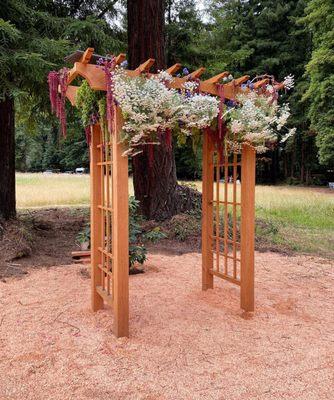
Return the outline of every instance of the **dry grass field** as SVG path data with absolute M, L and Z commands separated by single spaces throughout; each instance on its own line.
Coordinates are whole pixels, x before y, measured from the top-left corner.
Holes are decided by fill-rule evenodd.
M 257 235 L 277 246 L 287 246 L 290 250 L 315 253 L 329 256 L 333 254 L 334 242 L 334 192 L 326 188 L 316 188 L 285 186 L 265 186 L 257 185 L 256 190 L 256 215 L 259 222 L 257 226 Z M 17 173 L 17 204 L 19 209 L 42 207 L 89 206 L 89 175 L 53 174 L 47 175 L 39 173 Z M 191 182 L 190 184 L 201 190 L 201 182 Z M 130 194 L 133 194 L 132 179 L 129 180 Z

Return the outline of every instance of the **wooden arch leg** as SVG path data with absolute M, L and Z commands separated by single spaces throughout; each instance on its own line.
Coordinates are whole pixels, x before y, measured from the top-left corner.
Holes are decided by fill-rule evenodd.
M 113 209 L 112 234 L 113 240 L 112 244 L 113 248 L 113 297 L 114 321 L 114 332 L 117 337 L 129 336 L 129 225 L 128 186 L 128 158 L 121 155 L 125 149 L 119 140 L 119 136 L 123 123 L 121 112 L 117 106 L 115 114 L 114 136 L 112 140 L 113 166 L 112 172 L 113 174 Z
M 254 148 L 245 144 L 242 149 L 241 187 L 241 308 L 247 311 L 254 311 L 254 256 L 255 234 L 255 176 L 256 158 Z
M 203 146 L 202 177 L 202 290 L 205 290 L 213 288 L 213 275 L 209 272 L 213 267 L 212 238 L 211 237 L 213 233 L 213 186 L 214 182 L 213 175 L 212 144 L 208 133 L 204 131 Z

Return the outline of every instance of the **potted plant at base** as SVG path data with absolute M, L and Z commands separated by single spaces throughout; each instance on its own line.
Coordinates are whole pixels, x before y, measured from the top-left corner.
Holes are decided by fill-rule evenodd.
M 87 223 L 84 228 L 77 236 L 77 240 L 79 244 L 82 251 L 85 251 L 89 249 L 90 247 L 90 225 L 91 224 Z

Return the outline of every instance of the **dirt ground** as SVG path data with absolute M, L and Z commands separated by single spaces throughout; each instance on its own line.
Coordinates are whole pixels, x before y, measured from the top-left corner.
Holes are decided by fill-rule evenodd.
M 89 217 L 89 208 L 55 208 L 53 209 L 39 209 L 19 212 L 17 220 L 6 222 L 0 222 L 0 279 L 5 280 L 7 277 L 25 275 L 33 268 L 37 268 L 58 265 L 67 265 L 72 262 L 71 251 L 80 249 L 76 236 L 83 228 Z
M 219 400 L 290 399 L 311 400 L 333 399 L 334 365 L 334 271 L 330 261 L 308 256 L 286 256 L 275 253 L 256 253 L 256 313 L 247 315 L 239 309 L 239 290 L 229 283 L 216 280 L 215 288 L 206 292 L 200 290 L 200 254 L 190 253 L 181 255 L 150 254 L 145 274 L 130 276 L 130 338 L 116 339 L 112 333 L 113 318 L 110 308 L 92 314 L 89 301 L 90 283 L 80 265 L 33 270 L 23 278 L 12 277 L 0 283 L 0 399 L 51 400 L 97 400 L 101 399 L 130 400 L 184 400 L 210 399 Z

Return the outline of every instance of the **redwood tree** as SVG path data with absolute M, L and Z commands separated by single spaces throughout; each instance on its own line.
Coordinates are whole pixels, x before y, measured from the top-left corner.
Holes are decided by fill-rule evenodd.
M 14 116 L 14 99 L 8 95 L 4 95 L 0 102 L 0 179 L 0 214 L 5 220 L 15 216 L 16 211 L 15 190 L 15 139 Z
M 180 187 L 177 183 L 175 159 L 173 151 L 162 139 L 161 144 L 151 147 L 145 146 L 142 153 L 134 157 L 132 161 L 135 198 L 139 200 L 142 213 L 148 219 L 164 220 L 192 206 L 192 193 L 188 188 Z M 155 58 L 154 70 L 165 69 L 165 39 L 164 35 L 165 23 L 164 15 L 165 11 L 165 0 L 127 0 L 128 34 L 128 50 L 129 68 L 134 69 L 149 58 Z

